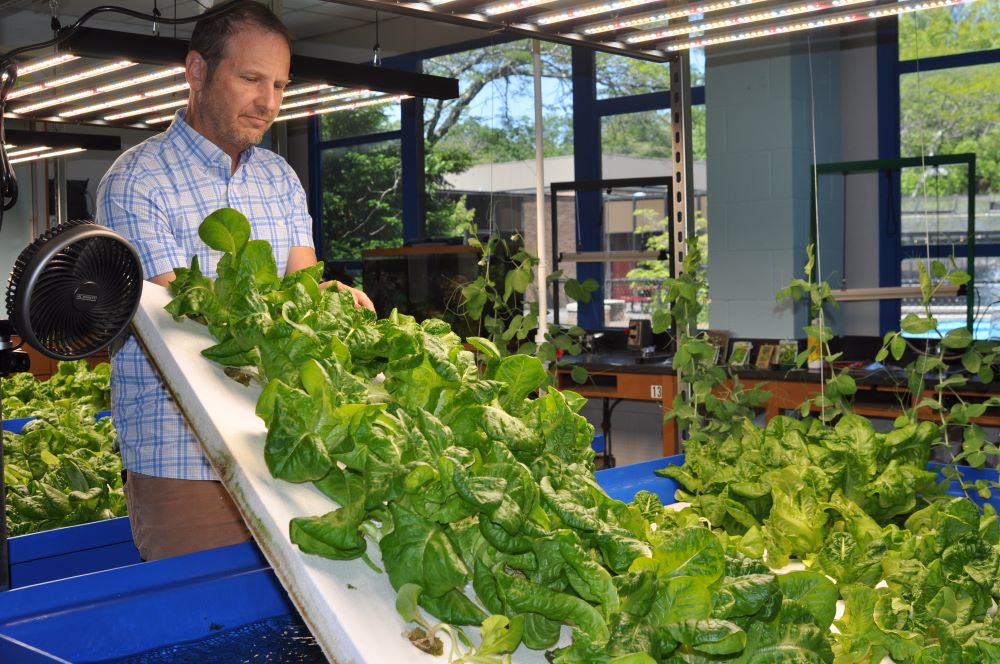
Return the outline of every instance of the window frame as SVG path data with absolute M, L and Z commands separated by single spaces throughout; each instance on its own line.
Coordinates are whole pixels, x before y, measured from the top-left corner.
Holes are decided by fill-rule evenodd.
M 900 59 L 898 17 L 877 19 L 876 28 L 878 42 L 877 55 L 879 159 L 901 157 L 901 123 L 902 111 L 900 90 L 903 75 L 1000 63 L 1000 48 L 904 60 Z M 880 239 L 880 283 L 885 286 L 901 286 L 901 269 L 903 261 L 917 257 L 913 247 L 903 247 L 900 220 L 894 218 L 901 209 L 902 200 L 901 179 L 897 177 L 890 182 L 883 178 L 879 179 Z M 880 335 L 899 329 L 901 317 L 901 302 L 897 300 L 885 300 L 880 303 L 879 324 Z M 932 244 L 929 249 L 931 256 L 941 258 L 952 255 L 967 256 L 967 245 Z M 974 259 L 996 257 L 1000 256 L 1000 243 L 975 243 Z M 920 247 L 920 257 L 926 256 L 928 248 Z

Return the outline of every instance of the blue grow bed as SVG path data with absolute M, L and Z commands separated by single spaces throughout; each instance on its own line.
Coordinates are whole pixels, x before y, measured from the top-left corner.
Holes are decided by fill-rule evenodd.
M 121 657 L 197 639 L 262 620 L 292 614 L 296 611 L 262 554 L 253 542 L 147 563 L 140 563 L 125 518 L 19 537 L 11 539 L 12 590 L 0 594 L 0 662 L 7 664 L 67 662 L 90 662 Z M 666 466 L 683 464 L 683 454 L 600 471 L 596 478 L 612 497 L 628 501 L 641 489 L 656 493 L 664 503 L 673 502 L 677 484 L 672 480 L 654 475 L 652 471 Z M 994 471 L 973 471 L 976 476 L 997 478 Z

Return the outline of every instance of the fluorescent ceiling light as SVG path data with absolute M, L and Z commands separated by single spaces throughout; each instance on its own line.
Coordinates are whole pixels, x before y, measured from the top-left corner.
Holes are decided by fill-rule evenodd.
M 757 4 L 768 0 L 745 0 L 741 2 L 733 2 L 713 3 L 703 6 L 692 5 L 678 8 L 625 17 L 602 23 L 597 23 L 582 27 L 577 31 L 587 35 L 592 35 L 644 25 L 713 12 L 722 9 L 727 9 L 736 6 L 741 6 Z
M 62 54 L 52 57 L 34 60 L 26 62 L 18 66 L 18 76 L 21 77 L 29 75 L 33 73 L 75 60 L 79 59 L 79 56 L 68 54 Z
M 366 88 L 389 94 L 403 94 L 438 99 L 451 99 L 459 96 L 458 83 L 456 79 L 363 64 L 316 58 L 292 54 L 290 71 L 292 80 L 333 85 L 351 89 Z M 184 62 L 188 46 L 187 40 L 81 27 L 57 47 L 61 50 L 81 56 L 98 58 L 123 57 L 149 64 L 176 65 Z
M 783 34 L 818 28 L 840 25 L 929 9 L 971 3 L 977 0 L 926 0 L 921 2 L 884 5 L 869 10 L 841 12 L 815 18 L 776 24 L 748 30 L 739 30 L 713 37 L 695 37 L 686 41 L 666 42 L 661 46 L 669 51 L 678 51 Z
M 294 102 L 282 104 L 281 109 L 285 110 L 315 104 L 320 104 L 353 97 L 358 97 L 370 94 L 370 90 L 351 90 L 329 95 L 324 95 Z M 185 98 L 151 106 L 147 106 L 106 116 L 102 119 L 109 122 L 172 108 L 176 108 L 184 105 L 189 101 Z M 295 97 L 306 93 L 334 89 L 334 86 L 323 84 L 315 84 L 300 87 L 286 91 L 285 97 Z M 173 117 L 164 115 L 152 118 L 144 122 L 144 124 L 156 124 L 161 123 Z
M 36 146 L 46 146 L 54 150 L 79 147 L 89 150 L 102 150 L 120 152 L 121 148 L 121 136 L 98 134 L 83 134 L 59 131 L 40 131 L 8 129 L 6 138 L 23 150 Z
M 616 2 L 600 3 L 551 13 L 540 16 L 534 22 L 539 25 L 546 25 L 603 13 L 608 13 L 627 8 L 646 5 L 658 0 L 620 0 Z
M 121 97 L 104 102 L 62 112 L 57 115 L 60 117 L 68 118 L 91 113 L 109 108 L 123 106 L 140 101 L 176 93 L 188 89 L 188 83 L 184 83 L 157 90 L 146 91 L 125 97 Z
M 321 104 L 344 99 L 348 99 L 354 97 L 362 97 L 371 93 L 367 90 L 358 90 L 354 91 L 350 91 L 329 95 L 325 95 L 283 104 L 281 106 L 281 110 L 287 110 L 313 104 Z
M 62 77 L 23 88 L 17 89 L 12 90 L 8 96 L 8 101 L 40 92 L 75 83 L 84 80 L 127 68 L 135 66 L 139 63 L 123 60 L 76 72 L 72 74 Z
M 38 147 L 25 148 L 20 150 L 8 152 L 8 157 L 11 158 L 22 156 L 34 153 L 46 151 L 53 149 L 48 146 L 36 146 Z
M 188 98 L 176 100 L 152 106 L 147 106 L 102 117 L 103 120 L 111 122 L 117 120 L 158 111 L 170 108 L 176 108 L 187 104 Z
M 731 28 L 747 24 L 770 20 L 776 20 L 807 13 L 829 10 L 833 7 L 842 7 L 873 2 L 875 0 L 835 0 L 830 3 L 812 1 L 793 5 L 787 5 L 775 8 L 724 17 L 706 21 L 696 21 L 667 28 L 652 30 L 629 36 L 624 41 L 629 44 L 633 44 L 666 39 L 676 36 L 695 33 L 702 33 L 723 28 Z
M 494 16 L 529 8 L 554 2 L 556 0 L 512 0 L 489 5 L 485 6 L 481 11 L 490 16 Z
M 75 147 L 57 151 L 38 154 L 17 159 L 11 159 L 9 163 L 14 164 L 23 163 L 33 161 L 40 159 L 48 159 L 86 151 L 86 148 L 80 147 Z
M 310 84 L 306 85 L 286 89 L 283 94 L 283 98 L 286 98 L 308 93 L 321 91 L 327 89 L 332 89 L 336 87 L 328 84 Z
M 159 70 L 150 74 L 114 82 L 95 88 L 84 90 L 13 109 L 12 112 L 22 115 L 46 108 L 61 105 L 89 97 L 125 88 L 143 84 L 153 80 L 175 75 L 180 72 L 174 70 Z M 170 92 L 164 92 L 163 89 L 145 94 L 148 98 L 172 93 L 180 89 L 186 89 L 187 83 L 169 87 Z M 181 72 L 184 68 L 178 68 Z
M 297 113 L 283 115 L 276 118 L 275 122 L 284 121 L 342 111 L 385 104 L 411 98 L 409 95 L 394 95 L 379 98 L 353 102 L 350 103 L 310 110 Z

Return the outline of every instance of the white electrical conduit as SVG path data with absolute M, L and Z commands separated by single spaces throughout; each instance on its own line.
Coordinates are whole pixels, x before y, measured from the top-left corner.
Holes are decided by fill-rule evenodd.
M 536 244 L 535 251 L 539 261 L 536 274 L 536 284 L 538 304 L 538 325 L 535 341 L 540 345 L 544 342 L 548 323 L 547 310 L 547 276 L 549 272 L 545 236 L 544 152 L 542 103 L 540 41 L 532 40 L 533 64 L 535 135 L 536 198 Z

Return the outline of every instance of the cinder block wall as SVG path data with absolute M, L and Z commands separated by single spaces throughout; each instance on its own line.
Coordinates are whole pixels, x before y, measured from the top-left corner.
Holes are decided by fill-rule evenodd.
M 810 180 L 814 135 L 818 163 L 840 160 L 839 83 L 839 52 L 836 43 L 818 43 L 815 37 L 795 36 L 707 51 L 706 72 L 707 146 L 708 189 L 712 202 L 709 218 L 709 245 L 710 327 L 728 330 L 736 337 L 800 338 L 807 319 L 806 307 L 775 302 L 775 293 L 795 276 L 802 276 L 810 234 Z M 839 222 L 822 225 L 823 273 L 839 270 L 843 262 L 842 191 L 840 181 L 820 181 L 821 211 Z

